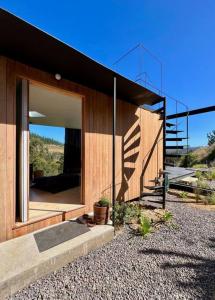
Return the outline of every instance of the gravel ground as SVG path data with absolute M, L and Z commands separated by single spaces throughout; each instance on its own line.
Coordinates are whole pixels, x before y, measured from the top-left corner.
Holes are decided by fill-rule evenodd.
M 192 208 L 187 205 L 180 202 L 180 200 L 173 196 L 169 197 L 168 208 L 174 213 L 174 221 L 178 226 L 178 228 L 171 228 L 164 226 L 158 231 L 144 239 L 141 237 L 131 235 L 128 230 L 118 236 L 110 243 L 84 257 L 78 259 L 74 262 L 34 283 L 11 298 L 19 300 L 36 299 L 76 299 L 81 300 L 94 299 L 148 299 L 166 299 L 187 299 L 215 299 L 215 213 L 208 211 Z
M 215 180 L 211 180 L 213 181 L 207 181 L 207 185 L 208 184 L 210 188 L 215 190 Z

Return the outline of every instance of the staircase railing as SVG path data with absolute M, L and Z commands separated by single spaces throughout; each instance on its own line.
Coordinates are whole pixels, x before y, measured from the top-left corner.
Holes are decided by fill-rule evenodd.
M 172 157 L 173 160 L 177 159 L 182 155 L 179 152 L 180 149 L 184 149 L 184 145 L 182 146 L 178 143 L 186 139 L 187 141 L 186 146 L 188 154 L 188 138 L 189 140 L 188 132 L 189 118 L 188 120 L 189 115 L 189 111 L 187 105 L 183 104 L 187 108 L 186 123 L 186 136 L 180 138 L 179 133 L 183 132 L 179 127 L 182 123 L 178 121 L 178 117 L 174 118 L 176 120 L 175 124 L 167 123 L 168 116 L 167 115 L 167 101 L 166 97 L 163 97 L 163 106 L 158 109 L 155 109 L 153 112 L 162 114 L 163 124 L 163 134 L 162 138 L 156 141 L 157 146 L 162 139 L 163 141 L 163 170 L 160 175 L 162 175 L 162 202 L 162 207 L 165 209 L 166 201 L 166 194 L 168 182 L 168 173 L 166 170 L 167 160 L 166 162 L 167 157 Z M 156 180 L 150 180 L 155 182 L 154 188 L 153 187 L 143 186 L 148 189 L 156 191 L 150 195 L 154 196 L 161 196 L 160 189 L 156 184 Z M 181 102 L 174 99 L 176 104 L 176 116 L 177 116 L 178 112 L 178 106 Z M 176 142 L 176 146 L 170 146 L 166 144 L 169 142 Z M 142 192 L 142 197 L 148 196 L 151 194 Z M 173 154 L 168 153 L 169 149 L 176 150 Z M 176 137 L 168 137 L 173 135 Z M 171 129 L 167 130 L 167 127 Z M 157 202 L 161 203 L 161 202 L 157 201 Z

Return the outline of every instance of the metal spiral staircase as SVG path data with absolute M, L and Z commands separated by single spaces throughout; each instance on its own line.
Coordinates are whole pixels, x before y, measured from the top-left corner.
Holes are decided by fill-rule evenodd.
M 186 124 L 186 129 L 185 136 L 181 136 L 184 131 L 179 129 L 180 124 L 178 123 L 177 114 L 178 107 L 178 103 L 176 101 L 176 117 L 172 116 L 166 116 L 166 98 L 163 98 L 161 107 L 157 109 L 153 109 L 153 113 L 158 113 L 163 121 L 163 135 L 162 139 L 163 143 L 163 170 L 159 171 L 158 177 L 150 179 L 150 182 L 154 184 L 150 185 L 144 185 L 143 191 L 140 196 L 140 200 L 145 200 L 147 196 L 152 200 L 148 200 L 152 203 L 161 205 L 165 210 L 166 194 L 169 182 L 168 177 L 168 171 L 166 171 L 166 166 L 175 166 L 176 160 L 182 156 L 186 155 L 188 152 L 188 117 L 189 113 L 187 109 Z M 170 119 L 175 119 L 174 124 L 166 121 Z M 183 142 L 186 141 L 186 145 L 181 145 L 180 142 Z M 186 154 L 180 151 L 186 148 Z M 153 201 L 151 198 L 153 197 Z
M 157 55 L 147 48 L 141 43 L 139 43 L 134 47 L 123 54 L 120 58 L 115 61 L 113 65 L 115 67 L 125 59 L 136 51 L 139 51 L 139 72 L 136 77 L 135 82 L 156 91 L 159 95 L 163 95 L 167 96 L 168 100 L 172 100 L 175 101 L 176 107 L 176 112 L 175 117 L 167 116 L 166 111 L 166 97 L 164 97 L 153 105 L 151 107 L 154 113 L 160 114 L 160 116 L 163 121 L 163 136 L 162 140 L 163 144 L 163 168 L 159 172 L 157 177 L 149 181 L 155 185 L 143 185 L 143 188 L 141 192 L 140 199 L 144 200 L 146 196 L 147 197 L 154 197 L 155 199 L 159 197 L 155 202 L 162 204 L 162 207 L 165 208 L 166 197 L 166 193 L 168 186 L 168 173 L 166 170 L 166 166 L 174 166 L 176 161 L 180 157 L 185 154 L 180 153 L 186 147 L 188 152 L 188 107 L 184 103 L 169 96 L 163 92 L 163 65 L 161 60 L 157 56 Z M 154 84 L 150 78 L 148 73 L 146 69 L 142 69 L 141 63 L 143 63 L 144 56 L 145 54 L 149 55 L 154 62 L 159 66 L 160 72 L 160 87 L 154 86 Z M 187 112 L 186 117 L 187 117 L 185 137 L 180 135 L 185 131 L 179 129 L 179 125 L 177 116 L 178 112 L 178 107 L 180 103 L 185 107 Z M 175 123 L 171 123 L 168 121 L 166 121 L 170 119 L 175 119 Z M 180 143 L 186 141 L 186 146 L 180 144 Z M 157 104 L 162 106 L 158 108 L 154 108 Z

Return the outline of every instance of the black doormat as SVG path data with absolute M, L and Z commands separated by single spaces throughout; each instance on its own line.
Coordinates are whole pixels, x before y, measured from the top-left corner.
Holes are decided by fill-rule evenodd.
M 91 230 L 84 224 L 81 224 L 74 221 L 69 221 L 62 224 L 55 226 L 54 227 L 35 234 L 34 235 L 35 240 L 38 248 L 40 252 L 43 252 L 66 241 L 74 238 Z

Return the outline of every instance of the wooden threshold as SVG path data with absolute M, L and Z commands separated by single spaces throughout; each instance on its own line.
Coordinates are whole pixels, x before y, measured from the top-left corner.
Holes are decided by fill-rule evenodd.
M 77 207 L 71 210 L 56 212 L 49 213 L 49 214 L 50 215 L 39 218 L 35 218 L 23 223 L 21 222 L 17 222 L 14 227 L 12 231 L 13 231 L 13 238 L 24 235 L 25 234 L 30 233 L 43 228 L 74 218 L 77 218 L 81 216 L 85 213 L 85 205 L 77 205 Z

